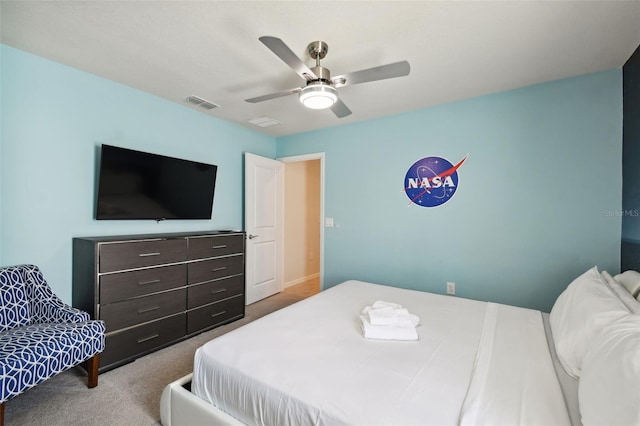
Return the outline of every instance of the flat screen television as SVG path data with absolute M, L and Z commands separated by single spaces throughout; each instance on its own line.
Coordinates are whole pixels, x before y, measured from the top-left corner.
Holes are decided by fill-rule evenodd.
M 176 219 L 211 219 L 217 171 L 217 165 L 208 164 L 107 145 L 102 145 L 100 162 L 96 214 L 97 220 L 134 220 L 151 219 L 155 220 Z

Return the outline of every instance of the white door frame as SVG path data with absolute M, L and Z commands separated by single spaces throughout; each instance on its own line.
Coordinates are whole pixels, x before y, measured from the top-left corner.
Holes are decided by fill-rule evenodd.
M 324 207 L 325 195 L 325 152 L 318 152 L 320 153 L 315 153 L 276 158 L 277 160 L 286 163 L 300 162 L 312 160 L 320 160 L 320 220 L 318 225 L 320 228 L 320 241 L 319 278 L 320 290 L 324 290 L 324 221 L 325 211 Z

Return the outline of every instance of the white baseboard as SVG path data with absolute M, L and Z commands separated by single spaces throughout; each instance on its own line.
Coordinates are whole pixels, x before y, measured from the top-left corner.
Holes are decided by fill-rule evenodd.
M 318 272 L 313 274 L 293 280 L 284 283 L 284 288 L 287 288 L 304 282 L 315 278 L 318 278 L 320 274 Z

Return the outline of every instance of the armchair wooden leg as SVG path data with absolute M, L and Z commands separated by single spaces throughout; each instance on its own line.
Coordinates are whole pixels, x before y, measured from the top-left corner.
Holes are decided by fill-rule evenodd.
M 96 354 L 91 358 L 87 360 L 88 385 L 88 388 L 92 388 L 98 386 L 98 379 L 99 359 L 100 355 Z

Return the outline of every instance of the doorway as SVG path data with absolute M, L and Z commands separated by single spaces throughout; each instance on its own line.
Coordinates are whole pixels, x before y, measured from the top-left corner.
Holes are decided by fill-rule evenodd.
M 299 293 L 304 297 L 312 295 L 322 290 L 323 286 L 322 274 L 323 268 L 324 178 L 324 153 L 319 153 L 292 157 L 279 158 L 284 164 L 284 193 L 283 200 L 284 222 L 284 260 L 283 277 L 284 289 L 288 292 Z

